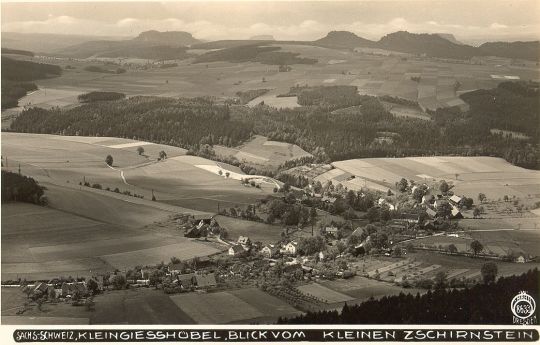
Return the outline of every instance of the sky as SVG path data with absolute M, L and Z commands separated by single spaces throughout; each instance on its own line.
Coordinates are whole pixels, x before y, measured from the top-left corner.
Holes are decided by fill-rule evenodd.
M 258 35 L 271 35 L 280 40 L 310 40 L 322 37 L 331 30 L 347 30 L 365 38 L 376 40 L 386 34 L 401 30 L 419 33 L 451 33 L 464 42 L 484 40 L 523 40 L 540 39 L 540 0 L 445 0 L 309 1 L 251 1 L 229 2 L 225 1 L 151 2 L 42 2 L 38 3 L 20 2 L 8 2 L 2 0 L 1 9 L 1 32 L 73 34 L 97 36 L 135 36 L 145 30 L 172 31 L 186 31 L 203 40 L 233 39 L 243 39 Z

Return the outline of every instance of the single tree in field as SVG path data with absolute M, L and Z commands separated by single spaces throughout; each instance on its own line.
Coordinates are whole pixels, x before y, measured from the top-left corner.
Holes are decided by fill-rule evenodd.
M 441 180 L 439 187 L 440 191 L 444 194 L 446 194 L 447 193 L 449 189 L 449 185 L 448 184 L 445 180 Z
M 483 203 L 486 199 L 486 195 L 483 193 L 479 193 L 478 196 L 478 200 L 481 202 L 479 203 Z
M 162 151 L 159 152 L 159 157 L 162 161 L 163 160 L 167 158 L 167 156 L 166 152 L 162 150 Z
M 221 177 L 223 175 L 223 171 L 221 170 L 219 170 L 218 173 Z
M 225 174 L 226 178 L 229 178 L 230 174 L 230 172 L 226 172 Z
M 495 279 L 498 273 L 498 268 L 496 264 L 492 262 L 489 262 L 484 264 L 481 268 L 481 273 L 484 283 L 487 284 L 495 282 Z
M 473 240 L 470 245 L 473 252 L 474 257 L 475 256 L 482 251 L 484 247 L 483 246 L 478 240 Z
M 140 156 L 141 155 L 144 153 L 144 148 L 140 146 L 137 148 L 137 151 Z
M 112 166 L 113 164 L 113 157 L 111 155 L 107 155 L 106 159 L 105 161 L 107 165 Z
M 453 254 L 458 252 L 458 251 L 457 247 L 453 244 L 450 244 L 448 247 L 448 251 Z
M 479 207 L 475 207 L 474 211 L 473 212 L 473 217 L 476 218 L 479 216 L 480 216 L 481 212 L 480 208 Z

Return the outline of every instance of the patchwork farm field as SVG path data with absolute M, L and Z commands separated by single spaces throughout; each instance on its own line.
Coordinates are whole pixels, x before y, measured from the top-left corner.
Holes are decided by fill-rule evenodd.
M 8 203 L 2 209 L 2 279 L 31 278 L 48 278 L 52 275 L 81 275 L 118 269 L 167 261 L 173 256 L 183 259 L 216 253 L 224 249 L 211 244 L 193 241 L 183 237 L 172 222 L 166 223 L 171 216 L 179 213 L 202 214 L 214 211 L 218 202 L 224 206 L 252 202 L 263 197 L 273 189 L 275 183 L 261 181 L 262 188 L 243 187 L 237 179 L 221 177 L 217 172 L 221 168 L 213 161 L 184 155 L 183 149 L 118 138 L 68 137 L 49 135 L 2 133 L 2 147 L 4 169 L 16 171 L 20 168 L 22 173 L 33 177 L 46 188 L 49 207 Z M 115 189 L 143 195 L 144 199 L 110 191 L 104 188 Z M 157 162 L 157 154 L 162 148 L 170 156 L 166 161 Z M 114 157 L 113 167 L 108 167 L 103 160 L 108 153 Z M 103 190 L 80 185 L 83 181 L 101 185 Z M 139 155 L 135 149 L 140 146 L 145 147 L 145 155 Z M 158 202 L 150 200 L 153 192 Z
M 493 199 L 501 198 L 505 195 L 513 195 L 523 198 L 534 197 L 530 201 L 540 200 L 540 172 L 514 166 L 502 159 L 490 157 L 450 157 L 440 156 L 436 157 L 384 158 L 357 159 L 335 162 L 331 165 L 343 172 L 354 176 L 354 178 L 342 184 L 352 189 L 356 183 L 357 188 L 371 182 L 387 188 L 395 188 L 395 183 L 404 178 L 420 182 L 424 181 L 432 182 L 444 179 L 451 182 L 455 185 L 454 192 L 459 195 L 465 195 L 474 199 L 478 202 L 477 197 L 479 193 L 484 193 L 488 198 Z
M 271 323 L 276 321 L 279 316 L 293 316 L 301 313 L 281 300 L 266 293 L 256 288 L 247 288 L 232 291 L 203 294 L 190 293 L 171 296 L 172 301 L 198 324 L 220 324 L 243 323 Z
M 141 68 L 148 60 L 132 61 L 139 67 L 126 67 L 126 73 L 114 74 L 88 72 L 83 69 L 90 65 L 111 68 L 106 59 L 65 60 L 53 58 L 35 57 L 32 61 L 71 66 L 75 69 L 64 70 L 60 77 L 37 81 L 40 90 L 21 99 L 19 104 L 45 107 L 78 105 L 77 95 L 92 91 L 114 91 L 124 93 L 128 96 L 142 95 L 172 97 L 196 97 L 200 96 L 235 97 L 237 92 L 258 89 L 270 89 L 269 93 L 253 100 L 249 105 L 253 106 L 261 102 L 274 107 L 298 107 L 297 97 L 275 97 L 289 91 L 290 87 L 297 85 L 356 85 L 359 89 L 359 93 L 379 96 L 391 95 L 419 102 L 423 108 L 435 108 L 443 106 L 464 106 L 458 94 L 481 88 L 494 88 L 500 81 L 492 76 L 505 75 L 514 76 L 522 80 L 540 80 L 540 72 L 534 64 L 521 67 L 513 65 L 511 59 L 499 59 L 481 58 L 481 64 L 452 63 L 435 59 L 406 56 L 380 56 L 364 50 L 350 51 L 303 45 L 273 44 L 288 52 L 299 53 L 301 57 L 315 58 L 319 61 L 314 65 L 294 64 L 290 72 L 278 72 L 278 66 L 249 62 L 238 63 L 218 62 L 194 64 L 192 59 L 177 61 L 178 66 L 164 69 L 155 64 Z M 23 109 L 16 108 L 1 112 L 3 128 L 7 128 L 9 120 Z M 399 116 L 417 116 L 406 111 L 398 111 Z M 413 81 L 412 77 L 418 78 L 419 82 Z
M 250 141 L 236 148 L 232 148 L 221 146 L 214 146 L 214 150 L 218 155 L 235 157 L 240 161 L 248 162 L 250 165 L 261 166 L 267 166 L 276 167 L 288 160 L 291 160 L 312 155 L 302 149 L 296 145 L 287 143 L 272 141 L 269 140 L 265 137 L 257 135 Z
M 140 265 L 154 264 L 169 260 L 173 255 L 183 259 L 220 252 L 218 248 L 184 238 L 181 234 L 154 226 L 149 218 L 146 227 L 133 227 L 118 225 L 55 209 L 28 204 L 3 204 L 2 215 L 2 280 L 22 278 L 31 279 L 49 279 L 56 276 L 87 276 L 91 274 L 104 273 L 116 269 L 125 269 Z M 156 214 L 168 215 L 158 210 Z M 114 202 L 106 205 L 114 208 Z M 133 211 L 140 210 L 137 206 Z
M 43 305 L 43 312 L 38 311 L 34 304 L 21 316 L 17 316 L 16 312 L 26 303 L 26 296 L 17 288 L 2 288 L 2 324 L 140 324 L 194 324 L 193 320 L 172 302 L 169 296 L 158 290 L 148 288 L 112 291 L 108 291 L 95 297 L 95 311 L 89 311 L 83 306 L 75 307 L 68 303 L 47 304 Z

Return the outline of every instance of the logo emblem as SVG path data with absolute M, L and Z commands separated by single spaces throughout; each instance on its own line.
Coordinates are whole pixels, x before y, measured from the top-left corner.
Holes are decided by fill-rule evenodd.
M 513 319 L 514 324 L 536 324 L 536 318 L 535 313 L 536 307 L 536 303 L 533 297 L 529 295 L 526 291 L 522 291 L 514 297 L 511 302 L 511 310 L 514 316 Z

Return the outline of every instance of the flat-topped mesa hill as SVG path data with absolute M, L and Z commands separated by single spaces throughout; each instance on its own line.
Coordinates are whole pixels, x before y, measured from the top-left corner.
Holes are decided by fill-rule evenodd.
M 315 44 L 321 46 L 333 48 L 345 48 L 368 47 L 374 47 L 376 44 L 376 42 L 360 37 L 353 33 L 348 31 L 331 31 L 324 37 L 318 40 L 314 41 Z
M 424 54 L 428 56 L 454 58 L 469 58 L 477 55 L 481 55 L 479 51 L 474 47 L 466 45 L 457 44 L 452 42 L 446 38 L 440 36 L 440 34 L 417 34 L 404 31 L 399 31 L 383 36 L 378 43 L 379 48 L 414 54 Z
M 188 46 L 202 42 L 195 38 L 190 33 L 182 31 L 171 31 L 161 32 L 154 30 L 149 31 L 141 32 L 137 37 L 133 39 L 135 41 L 157 43 L 165 45 L 178 46 Z

